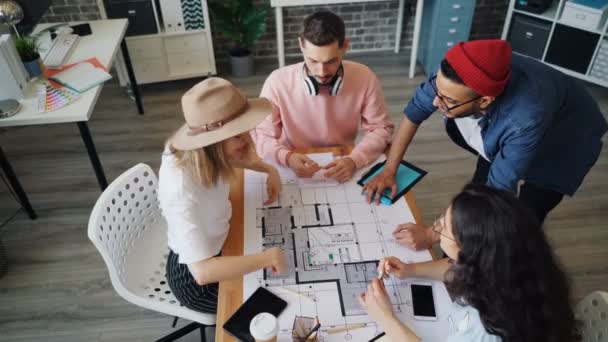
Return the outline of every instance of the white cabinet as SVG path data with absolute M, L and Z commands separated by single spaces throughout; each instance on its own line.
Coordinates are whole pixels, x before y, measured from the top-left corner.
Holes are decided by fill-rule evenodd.
M 137 82 L 143 84 L 195 77 L 214 75 L 216 71 L 211 40 L 208 36 L 208 30 L 199 30 L 192 32 L 150 35 L 133 37 L 127 37 L 127 42 Z
M 601 26 L 604 22 L 606 18 L 608 3 L 600 8 L 593 8 L 578 4 L 571 1 L 566 1 L 561 17 L 561 21 L 568 24 L 591 30 L 602 30 Z
M 125 38 L 137 82 L 142 84 L 213 75 L 217 74 L 209 20 L 209 14 L 206 0 L 184 0 L 180 1 L 172 0 L 140 0 L 144 1 L 150 1 L 153 7 L 158 33 L 142 35 L 129 36 Z M 119 68 L 118 74 L 122 86 L 128 81 L 124 68 Z M 107 16 L 106 11 L 102 9 L 102 1 L 98 0 L 98 4 L 103 17 Z

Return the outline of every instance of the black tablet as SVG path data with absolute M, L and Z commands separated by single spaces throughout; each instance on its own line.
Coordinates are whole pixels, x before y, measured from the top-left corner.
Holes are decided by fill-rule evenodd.
M 381 203 L 389 205 L 394 203 L 406 193 L 425 176 L 427 172 L 405 161 L 401 161 L 396 174 L 397 190 L 397 194 L 392 198 L 390 198 L 390 194 L 391 190 L 387 188 L 382 193 Z M 375 164 L 367 173 L 365 173 L 357 183 L 361 186 L 363 186 L 377 175 L 383 171 L 386 161 Z
M 263 312 L 267 312 L 274 315 L 276 318 L 284 310 L 288 303 L 263 287 L 259 287 L 239 308 L 225 323 L 223 327 L 226 331 L 240 341 L 249 342 L 255 342 L 249 331 L 249 326 L 252 319 L 258 314 Z

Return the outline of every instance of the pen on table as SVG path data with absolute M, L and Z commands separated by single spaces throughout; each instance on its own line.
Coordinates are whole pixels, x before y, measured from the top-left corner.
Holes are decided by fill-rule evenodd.
M 328 334 L 334 334 L 342 332 L 366 327 L 367 326 L 366 323 L 361 323 L 357 324 L 354 324 L 342 327 L 340 327 L 329 329 L 327 331 Z
M 286 287 L 283 287 L 281 288 L 293 294 L 297 295 L 301 297 L 306 298 L 313 301 L 314 302 L 316 302 L 315 298 L 312 297 L 304 294 L 300 292 Z
M 384 267 L 383 267 L 381 272 L 379 269 L 378 274 L 378 279 L 381 280 L 382 280 L 385 274 L 388 275 L 386 272 L 387 261 L 385 259 L 384 263 Z

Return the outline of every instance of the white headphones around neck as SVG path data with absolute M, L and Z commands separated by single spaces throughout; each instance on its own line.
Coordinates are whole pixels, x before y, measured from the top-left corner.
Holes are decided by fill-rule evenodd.
M 332 96 L 336 96 L 342 87 L 344 72 L 342 64 L 330 82 L 324 85 L 319 84 L 316 80 L 314 76 L 309 75 L 308 70 L 304 62 L 303 69 L 303 74 L 305 85 L 309 95 L 315 96 L 319 94 L 320 87 L 324 86 L 328 87 L 329 95 Z

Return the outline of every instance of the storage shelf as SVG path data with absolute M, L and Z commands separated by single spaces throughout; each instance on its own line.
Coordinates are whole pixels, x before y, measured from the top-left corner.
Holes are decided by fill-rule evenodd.
M 548 9 L 544 12 L 540 14 L 536 14 L 531 12 L 526 11 L 513 8 L 513 12 L 544 20 L 553 21 L 556 19 L 557 8 L 557 4 L 555 2 L 552 7 Z
M 603 31 L 602 29 L 591 29 L 579 26 L 563 21 L 560 19 L 561 20 L 557 20 L 556 23 L 562 25 L 567 26 L 581 30 L 587 31 L 593 33 L 597 33 L 595 34 L 601 35 Z
M 207 4 L 207 0 L 199 0 L 202 8 L 202 17 L 197 16 L 195 23 L 180 17 L 179 11 L 183 11 L 179 1 L 168 1 L 160 2 L 153 0 L 140 0 L 138 4 L 150 4 L 157 30 L 139 30 L 142 34 L 136 34 L 125 37 L 126 43 L 129 50 L 135 76 L 140 84 L 152 83 L 213 75 L 217 73 Z M 121 85 L 126 83 L 126 70 L 120 70 L 118 74 Z M 108 1 L 97 0 L 100 7 L 100 13 L 105 13 L 105 5 Z M 116 16 L 130 8 L 121 7 Z M 185 30 L 187 26 L 193 30 Z M 180 31 L 172 30 L 179 27 Z M 154 33 L 146 33 L 151 31 L 158 31 Z
M 514 7 L 517 0 L 511 0 L 509 6 L 501 39 L 508 39 L 519 45 L 518 49 L 525 53 L 512 52 L 519 55 L 529 57 L 525 52 L 527 51 L 536 57 L 531 57 L 544 63 L 570 76 L 608 88 L 608 81 L 591 75 L 590 73 L 597 57 L 600 44 L 607 36 L 608 23 L 603 23 L 600 29 L 589 29 L 561 20 L 561 14 L 567 0 L 554 0 L 550 8 L 546 11 L 540 14 L 531 13 Z M 517 20 L 517 40 L 513 40 L 512 31 L 515 18 L 523 16 L 542 20 L 547 25 L 549 32 L 548 37 L 541 42 L 541 36 L 535 34 L 541 31 L 532 24 L 522 32 L 522 22 Z M 528 47 L 522 44 L 522 37 L 524 33 L 532 39 L 537 39 L 539 43 L 529 43 Z M 541 57 L 534 48 L 534 47 L 539 45 L 545 48 Z M 582 73 L 582 67 L 588 55 L 591 55 L 587 68 Z M 597 45 L 592 45 L 591 35 L 597 35 Z M 577 53 L 571 59 L 569 53 Z M 566 67 L 554 64 L 554 62 L 565 65 Z M 571 67 L 577 70 L 567 69 Z M 567 55 L 562 54 L 570 51 Z M 527 34 L 531 32 L 536 35 Z M 576 48 L 583 48 L 581 51 Z M 563 48 L 569 46 L 573 48 Z M 582 37 L 586 39 L 579 40 Z

